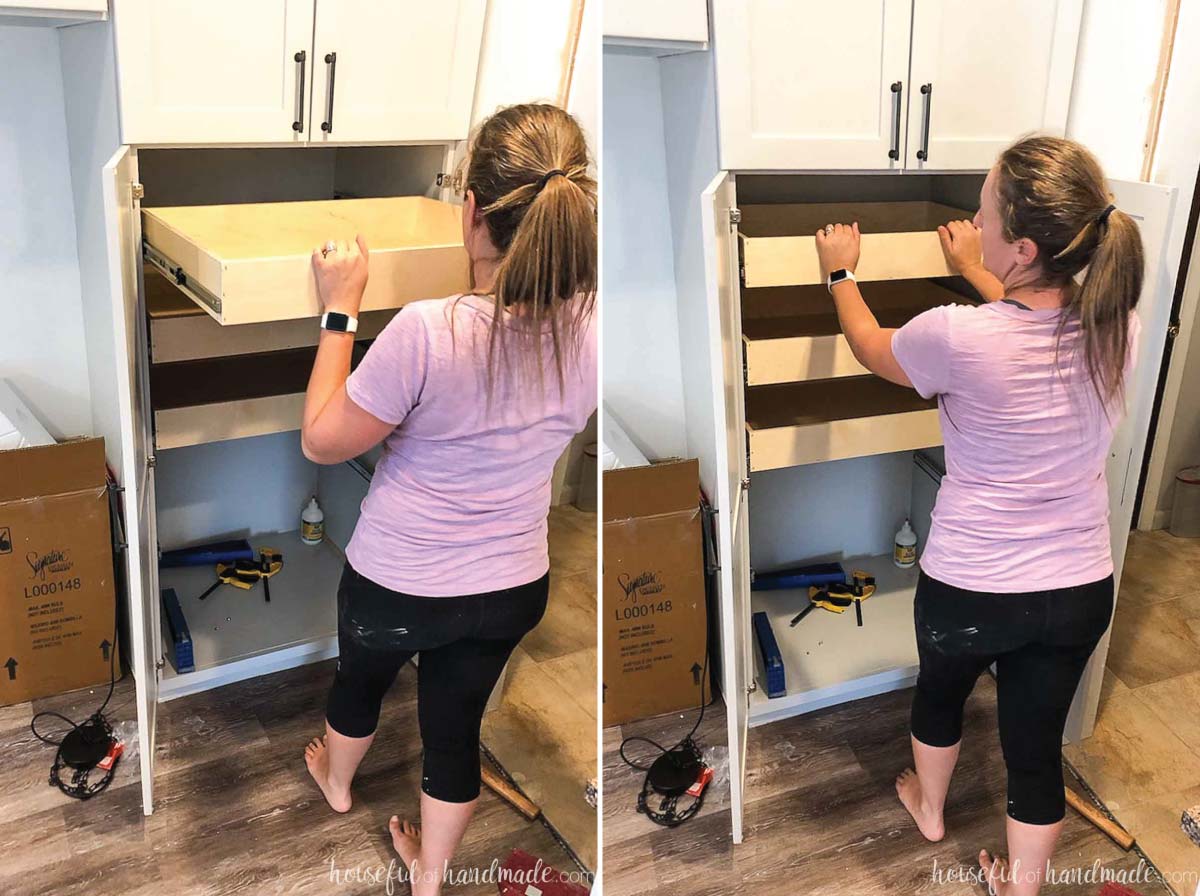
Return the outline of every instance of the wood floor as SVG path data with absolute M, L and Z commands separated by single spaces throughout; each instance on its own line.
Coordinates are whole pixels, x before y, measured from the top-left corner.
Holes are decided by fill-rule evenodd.
M 603 879 L 606 896 L 701 894 L 855 894 L 981 894 L 986 888 L 962 877 L 973 872 L 980 847 L 1003 853 L 1006 778 L 998 741 L 994 681 L 985 674 L 967 703 L 963 747 L 946 808 L 946 839 L 934 845 L 923 839 L 895 795 L 893 779 L 911 760 L 908 731 L 911 688 L 751 729 L 747 755 L 745 841 L 736 847 L 731 843 L 727 780 L 709 795 L 699 815 L 676 830 L 657 827 L 634 809 L 643 774 L 627 767 L 616 753 L 623 737 L 639 733 L 669 745 L 688 731 L 695 720 L 694 712 L 604 730 Z M 1061 876 L 1091 872 L 1094 863 L 1109 873 L 1138 874 L 1140 857 L 1124 852 L 1070 809 L 1053 866 Z M 709 708 L 697 739 L 706 746 L 725 744 L 723 713 L 719 705 Z M 1042 892 L 1056 896 L 1096 896 L 1101 884 L 1076 881 L 1044 887 Z M 1171 891 L 1144 865 L 1132 889 L 1147 896 L 1164 896 Z M 631 758 L 653 758 L 644 746 L 627 750 Z
M 596 515 L 565 505 L 552 508 L 550 518 L 551 592 L 546 613 L 538 627 L 526 636 L 516 650 L 507 670 L 500 707 L 486 714 L 482 730 L 483 741 L 527 795 L 540 805 L 545 816 L 588 868 L 597 868 L 597 811 L 587 800 L 587 786 L 598 779 L 596 728 L 597 659 Z
M 1096 725 L 1092 737 L 1063 751 L 1181 895 L 1190 896 L 1200 886 L 1200 848 L 1185 836 L 1179 824 L 1183 811 L 1200 803 L 1200 539 L 1176 538 L 1164 530 L 1131 533 L 1114 619 Z
M 323 730 L 324 705 L 335 663 L 331 661 L 245 681 L 159 706 L 155 814 L 143 816 L 137 755 L 123 757 L 110 789 L 85 803 L 68 799 L 46 781 L 55 750 L 34 739 L 28 725 L 34 713 L 51 708 L 79 721 L 99 706 L 106 688 L 0 708 L 0 894 L 31 894 L 247 893 L 328 894 L 382 893 L 394 854 L 386 827 L 389 816 L 417 817 L 420 760 L 414 667 L 404 669 L 385 702 L 378 736 L 355 781 L 353 810 L 341 817 L 330 811 L 308 775 L 301 754 L 307 739 Z M 589 869 L 596 866 L 596 812 L 585 800 L 586 785 L 596 777 L 595 733 L 596 515 L 555 507 L 550 523 L 554 586 L 547 615 L 510 664 L 501 703 L 485 720 L 483 740 Z M 581 870 L 543 822 L 528 822 L 486 789 L 455 864 L 460 871 L 485 870 L 518 847 L 567 872 Z M 119 683 L 107 714 L 116 723 L 136 719 L 132 677 Z M 454 894 L 495 894 L 494 882 L 453 887 Z M 49 720 L 38 730 L 57 737 L 63 729 Z

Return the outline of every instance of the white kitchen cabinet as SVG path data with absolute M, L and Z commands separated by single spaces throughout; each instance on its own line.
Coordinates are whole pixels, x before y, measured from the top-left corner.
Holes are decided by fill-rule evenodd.
M 129 145 L 232 144 L 434 143 L 458 140 L 467 137 L 487 0 L 462 0 L 433 6 L 413 0 L 371 4 L 362 0 L 258 0 L 250 3 L 222 0 L 194 3 L 183 0 L 113 0 L 123 141 Z
M 1033 131 L 1060 136 L 1065 132 L 1083 2 L 1079 0 L 980 0 L 967 4 L 941 0 L 915 0 L 913 11 L 907 152 L 908 169 L 955 170 L 987 170 L 1001 151 L 1021 136 Z
M 708 13 L 706 0 L 661 0 L 651 3 L 640 0 L 603 0 L 603 36 L 606 43 L 640 46 L 682 44 L 706 44 L 708 40 Z
M 904 124 L 909 99 L 908 74 L 912 0 L 863 0 L 845 3 L 791 2 L 785 0 L 712 0 L 712 25 L 717 77 L 721 166 L 730 170 L 867 169 L 902 169 Z
M 740 179 L 724 171 L 703 193 L 699 226 L 706 291 L 708 345 L 681 344 L 687 369 L 708 369 L 713 399 L 712 428 L 688 436 L 701 461 L 703 485 L 717 509 L 721 664 L 728 717 L 733 837 L 741 841 L 745 783 L 748 728 L 821 708 L 913 685 L 919 664 L 911 620 L 917 570 L 896 570 L 884 544 L 869 552 L 835 551 L 847 572 L 860 568 L 877 577 L 878 591 L 862 605 L 866 628 L 857 628 L 853 614 L 814 612 L 795 628 L 789 622 L 806 602 L 806 590 L 751 591 L 754 573 L 805 560 L 834 559 L 807 534 L 793 535 L 794 519 L 819 517 L 824 545 L 859 544 L 880 515 L 887 534 L 918 509 L 909 501 L 910 482 L 894 473 L 911 469 L 910 452 L 942 444 L 936 404 L 843 363 L 839 370 L 819 366 L 836 353 L 839 329 L 823 287 L 806 286 L 803 259 L 781 273 L 782 285 L 750 286 L 747 244 L 753 241 L 742 229 L 777 179 L 788 198 L 768 220 L 805 222 L 807 213 L 788 174 L 754 177 L 747 203 L 739 204 Z M 1115 436 L 1107 472 L 1114 557 L 1124 555 L 1158 367 L 1147 362 L 1136 369 L 1128 414 Z M 885 238 L 908 235 L 884 233 L 871 246 L 889 273 L 862 283 L 864 295 L 894 327 L 921 312 L 930 301 L 969 301 L 928 279 L 921 253 Z M 1138 306 L 1147 321 L 1171 298 L 1163 251 L 1176 191 L 1158 185 L 1111 181 L 1119 206 L 1139 222 L 1146 248 L 1146 286 Z M 786 694 L 768 698 L 750 625 L 754 612 L 766 612 L 785 662 Z M 1073 741 L 1091 732 L 1107 646 L 1101 645 L 1076 696 L 1067 736 Z M 873 212 L 883 220 L 916 221 L 906 203 L 879 203 Z M 904 179 L 915 192 L 931 192 L 938 207 L 942 182 L 936 176 Z M 872 178 L 847 179 L 847 210 L 863 199 L 857 194 Z M 854 479 L 878 478 L 856 501 Z M 788 356 L 764 354 L 764 347 L 779 338 Z M 1161 344 L 1164 334 L 1145 331 L 1144 346 Z M 843 219 L 826 203 L 816 203 L 813 212 Z M 861 464 L 877 457 L 881 473 Z
M 874 0 L 837 4 L 772 0 L 712 0 L 722 167 L 734 170 L 986 170 L 1003 147 L 1032 130 L 1062 134 L 1065 128 L 1083 0 L 953 3 L 948 0 Z
M 307 138 L 309 90 L 312 74 L 313 0 L 206 0 L 203 4 L 181 0 L 113 0 L 122 139 L 127 145 L 303 143 Z
M 101 21 L 107 17 L 108 0 L 58 0 L 51 2 L 44 0 L 4 0 L 0 5 L 0 25 L 42 26 L 57 27 Z
M 391 0 L 385 4 L 369 0 L 321 0 L 317 5 L 313 43 L 311 140 L 318 144 L 351 143 L 425 143 L 458 140 L 468 136 L 487 0 L 454 0 L 436 4 L 415 0 Z

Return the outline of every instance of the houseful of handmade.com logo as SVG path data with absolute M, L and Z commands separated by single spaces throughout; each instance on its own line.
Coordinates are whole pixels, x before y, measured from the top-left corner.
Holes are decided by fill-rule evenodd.
M 452 868 L 448 862 L 443 865 L 441 875 L 444 887 L 459 886 L 470 884 L 497 886 L 502 883 L 511 883 L 523 887 L 530 885 L 536 887 L 554 880 L 563 880 L 591 888 L 592 873 L 577 871 L 560 872 L 538 861 L 534 868 L 522 869 L 503 868 L 499 860 L 493 860 L 489 866 L 479 867 Z M 388 896 L 392 896 L 397 883 L 433 880 L 433 872 L 415 867 L 412 875 L 404 865 L 393 859 L 388 865 L 362 865 L 338 867 L 335 858 L 331 858 L 329 866 L 329 881 L 335 885 L 362 884 L 383 886 Z

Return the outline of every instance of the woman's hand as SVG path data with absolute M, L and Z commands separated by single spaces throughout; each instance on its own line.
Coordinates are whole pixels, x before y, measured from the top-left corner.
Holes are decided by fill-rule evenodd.
M 843 224 L 829 225 L 816 233 L 816 248 L 823 278 L 827 280 L 832 271 L 843 269 L 854 271 L 858 264 L 860 253 L 860 235 L 857 222 L 849 225 Z
M 368 249 L 364 238 L 360 233 L 353 244 L 330 240 L 326 247 L 313 250 L 312 261 L 319 294 L 324 310 L 338 312 L 357 317 L 368 278 Z M 334 246 L 327 252 L 328 245 Z
M 968 220 L 957 220 L 938 227 L 938 232 L 944 252 L 951 267 L 961 274 L 974 268 L 982 266 L 982 253 L 981 230 Z

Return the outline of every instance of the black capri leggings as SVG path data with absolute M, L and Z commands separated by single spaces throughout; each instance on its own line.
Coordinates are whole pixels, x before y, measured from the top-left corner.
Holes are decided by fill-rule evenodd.
M 325 712 L 330 728 L 349 737 L 364 737 L 375 733 L 382 700 L 403 665 L 418 653 L 418 718 L 423 747 L 422 791 L 437 799 L 457 803 L 473 801 L 480 793 L 480 727 L 486 703 L 507 660 L 522 637 L 537 625 L 545 612 L 549 590 L 549 574 L 523 586 L 487 593 L 453 597 L 426 597 L 394 592 L 365 578 L 346 563 L 338 591 L 338 665 Z
M 1034 592 L 1012 593 L 975 592 L 948 585 L 920 573 L 914 609 L 920 668 L 911 714 L 911 732 L 918 741 L 936 747 L 952 746 L 960 740 L 964 704 L 980 674 L 995 661 L 1000 741 L 1007 769 L 1008 816 L 1029 824 L 1053 824 L 1064 818 L 1065 806 L 1061 759 L 1062 737 L 1070 704 L 1088 659 L 1109 624 L 1113 609 L 1114 585 L 1113 576 L 1081 586 Z

